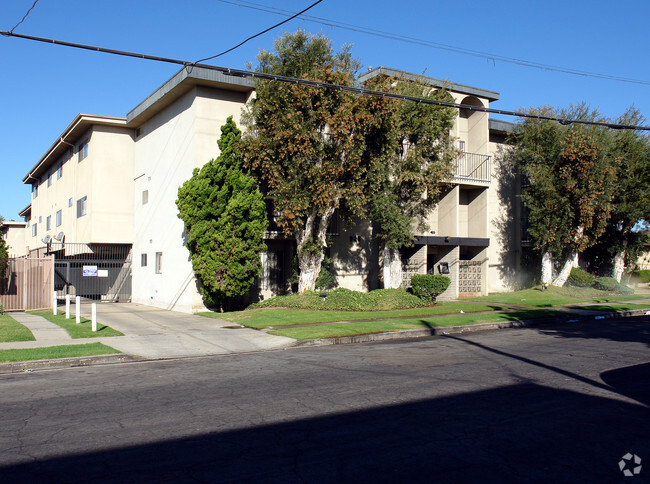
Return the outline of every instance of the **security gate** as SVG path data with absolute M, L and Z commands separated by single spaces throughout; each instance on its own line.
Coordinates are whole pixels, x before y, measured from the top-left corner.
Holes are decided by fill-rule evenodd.
M 131 301 L 131 266 L 132 262 L 131 245 L 121 244 L 95 244 L 61 243 L 54 242 L 45 248 L 46 253 L 55 255 L 54 271 L 55 275 L 54 287 L 60 298 L 66 295 L 79 296 L 94 300 L 117 302 Z

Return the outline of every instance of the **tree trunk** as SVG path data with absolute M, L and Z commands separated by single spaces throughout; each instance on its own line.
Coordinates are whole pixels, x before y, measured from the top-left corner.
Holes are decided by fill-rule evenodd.
M 548 285 L 552 282 L 553 267 L 552 252 L 544 252 L 542 259 L 542 283 Z
M 578 267 L 578 252 L 572 252 L 565 262 L 564 266 L 561 271 L 557 278 L 551 284 L 558 287 L 564 286 L 569 276 L 572 269 Z
M 627 236 L 628 234 L 626 230 L 623 235 L 623 247 L 621 251 L 614 256 L 614 260 L 612 276 L 620 283 L 625 269 L 625 259 L 628 242 L 627 241 Z
M 402 264 L 399 249 L 391 249 L 386 245 L 383 249 L 383 276 L 384 288 L 389 289 L 397 288 L 401 287 L 402 281 Z
M 298 293 L 315 290 L 315 284 L 321 269 L 321 265 L 324 258 L 324 249 L 326 246 L 326 238 L 327 228 L 334 212 L 334 207 L 330 205 L 320 217 L 317 228 L 315 225 L 316 216 L 312 214 L 308 216 L 303 229 L 296 234 L 299 270 Z M 316 251 L 309 251 L 303 250 L 306 244 L 311 241 L 316 241 L 320 243 L 320 249 Z

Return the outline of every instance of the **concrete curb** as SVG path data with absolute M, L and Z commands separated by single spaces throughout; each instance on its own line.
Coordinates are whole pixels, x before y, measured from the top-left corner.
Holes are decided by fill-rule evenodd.
M 401 330 L 397 331 L 348 336 L 298 341 L 291 347 L 307 347 L 344 344 L 350 344 L 405 339 L 422 338 L 443 335 L 469 333 L 490 330 L 533 327 L 551 324 L 580 322 L 590 319 L 617 319 L 645 315 L 650 313 L 650 309 L 639 309 L 629 311 L 589 314 L 590 315 L 571 314 L 564 317 L 539 318 L 530 320 L 512 321 L 506 321 L 455 326 L 438 327 L 427 329 Z
M 114 354 L 112 355 L 104 355 L 80 357 L 75 357 L 44 360 L 31 360 L 19 362 L 0 363 L 0 374 L 5 374 L 31 372 L 35 370 L 43 370 L 100 365 L 144 361 L 148 359 L 125 354 Z

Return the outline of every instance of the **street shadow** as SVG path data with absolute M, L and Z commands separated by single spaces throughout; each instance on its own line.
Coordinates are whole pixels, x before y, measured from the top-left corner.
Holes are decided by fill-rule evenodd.
M 650 406 L 650 363 L 646 363 L 617 369 L 601 373 L 600 377 L 606 384 L 615 389 L 618 393 L 629 397 Z
M 108 449 L 0 467 L 2 483 L 27 482 L 247 482 L 308 483 L 345 482 L 365 483 L 426 482 L 610 482 L 623 477 L 617 465 L 621 457 L 628 452 L 650 457 L 650 445 L 645 432 L 650 416 L 649 408 L 616 399 L 563 390 L 523 382 L 493 389 L 317 417 L 131 446 L 116 446 L 106 442 Z M 620 388 L 633 372 L 622 377 L 614 372 L 607 377 Z
M 605 339 L 620 342 L 641 343 L 650 347 L 650 316 L 638 316 L 612 320 L 602 321 L 593 320 L 594 316 L 591 316 L 586 319 L 580 319 L 574 323 L 556 325 L 539 329 L 540 333 L 560 338 L 574 338 Z

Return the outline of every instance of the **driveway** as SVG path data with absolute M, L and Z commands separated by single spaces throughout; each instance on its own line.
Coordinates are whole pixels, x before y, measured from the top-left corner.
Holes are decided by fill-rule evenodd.
M 294 339 L 271 335 L 252 329 L 242 328 L 225 321 L 184 313 L 176 312 L 133 303 L 97 303 L 97 321 L 126 334 L 122 337 L 98 338 L 101 342 L 128 354 L 152 358 L 157 358 L 239 353 L 285 348 L 291 345 Z M 82 304 L 82 316 L 90 318 L 91 304 Z

